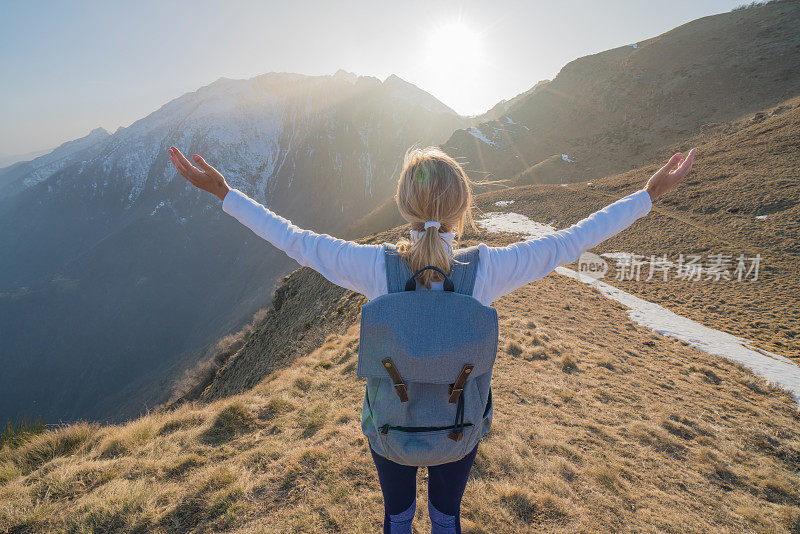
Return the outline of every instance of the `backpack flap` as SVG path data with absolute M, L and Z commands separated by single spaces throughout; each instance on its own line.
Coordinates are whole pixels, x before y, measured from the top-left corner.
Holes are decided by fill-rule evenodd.
M 496 357 L 498 342 L 498 325 L 497 312 L 494 308 L 482 305 L 475 297 L 449 291 L 404 291 L 379 296 L 362 307 L 360 340 L 357 372 L 358 376 L 368 378 L 388 378 L 383 360 L 389 357 L 405 381 L 441 384 L 451 384 L 466 365 L 474 365 L 473 376 L 479 376 L 490 371 Z

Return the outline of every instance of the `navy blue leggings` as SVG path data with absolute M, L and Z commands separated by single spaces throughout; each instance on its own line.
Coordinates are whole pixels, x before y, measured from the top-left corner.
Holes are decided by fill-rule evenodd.
M 474 461 L 478 445 L 462 459 L 449 463 L 428 467 L 428 490 L 429 510 L 434 527 L 434 532 L 453 532 L 460 534 L 460 506 L 470 471 Z M 417 467 L 399 464 L 377 454 L 370 448 L 373 459 L 377 469 L 385 506 L 384 533 L 401 532 L 405 529 L 397 529 L 397 522 L 401 513 L 410 513 L 410 517 L 407 517 L 409 533 L 416 497 L 416 481 Z M 435 523 L 438 519 L 441 524 L 452 523 L 452 528 L 437 530 Z M 392 530 L 392 519 L 395 523 L 395 531 Z M 429 509 L 432 505 L 434 510 Z

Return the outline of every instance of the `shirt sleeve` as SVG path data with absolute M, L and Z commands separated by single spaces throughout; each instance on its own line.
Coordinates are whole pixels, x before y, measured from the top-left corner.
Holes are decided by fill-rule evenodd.
M 333 283 L 364 295 L 370 299 L 386 292 L 384 246 L 380 245 L 361 244 L 336 238 L 326 234 L 319 234 L 309 230 L 303 230 L 249 197 L 238 189 L 231 189 L 225 196 L 222 206 L 223 211 L 227 213 L 249 228 L 257 235 L 283 251 L 302 266 L 311 267 Z
M 479 246 L 480 258 L 473 295 L 485 305 L 489 305 L 495 300 L 528 283 L 543 277 L 557 267 L 576 261 L 582 253 L 625 229 L 650 211 L 652 204 L 648 191 L 640 190 L 611 204 L 569 227 L 536 239 L 522 241 L 503 247 L 490 247 L 481 242 Z

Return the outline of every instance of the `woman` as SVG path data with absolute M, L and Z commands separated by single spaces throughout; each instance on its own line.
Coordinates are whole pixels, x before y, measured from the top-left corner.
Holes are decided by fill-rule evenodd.
M 570 227 L 534 240 L 521 241 L 504 247 L 480 245 L 472 296 L 486 306 L 506 294 L 549 273 L 558 266 L 576 261 L 581 253 L 620 232 L 649 212 L 653 201 L 676 186 L 690 172 L 696 151 L 694 147 L 685 158 L 679 152 L 649 179 L 644 188 L 613 203 Z M 219 197 L 223 202 L 222 208 L 264 239 L 284 251 L 301 265 L 312 267 L 333 283 L 362 294 L 371 300 L 388 292 L 384 245 L 360 244 L 301 229 L 227 184 L 223 176 L 198 155 L 194 155 L 197 168 L 175 147 L 170 147 L 170 159 L 181 174 L 194 185 Z M 455 239 L 461 235 L 465 223 L 471 224 L 472 184 L 459 164 L 435 146 L 407 151 L 395 198 L 401 215 L 411 226 L 410 239 L 398 243 L 398 253 L 414 272 L 432 264 L 449 275 Z M 460 505 L 477 447 L 462 458 L 449 463 L 428 467 L 429 482 L 428 507 L 434 533 L 460 533 Z M 416 467 L 401 465 L 379 455 L 370 446 L 385 503 L 384 533 L 410 533 L 416 506 Z M 433 269 L 421 272 L 416 290 L 442 290 L 443 278 Z

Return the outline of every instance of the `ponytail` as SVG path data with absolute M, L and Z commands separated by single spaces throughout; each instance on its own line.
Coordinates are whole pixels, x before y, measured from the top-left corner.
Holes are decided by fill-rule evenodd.
M 448 246 L 439 234 L 439 232 L 435 227 L 431 226 L 414 242 L 400 252 L 401 256 L 409 265 L 413 272 L 430 265 L 437 267 L 449 275 L 452 254 Z M 417 279 L 429 289 L 431 281 L 441 279 L 441 275 L 434 270 L 426 270 L 419 274 Z
M 403 240 L 398 243 L 398 252 L 414 272 L 427 266 L 436 266 L 448 275 L 453 259 L 452 250 L 440 235 L 440 232 L 453 232 L 458 239 L 463 231 L 465 221 L 475 230 L 471 213 L 472 195 L 471 182 L 459 164 L 452 158 L 435 146 L 422 149 L 412 148 L 407 151 L 395 198 L 401 215 L 411 224 L 411 228 L 422 233 L 414 242 Z M 431 281 L 441 281 L 441 274 L 433 270 L 425 270 L 416 277 L 429 290 Z M 439 229 L 432 225 L 425 229 L 423 225 L 427 221 L 439 221 Z

